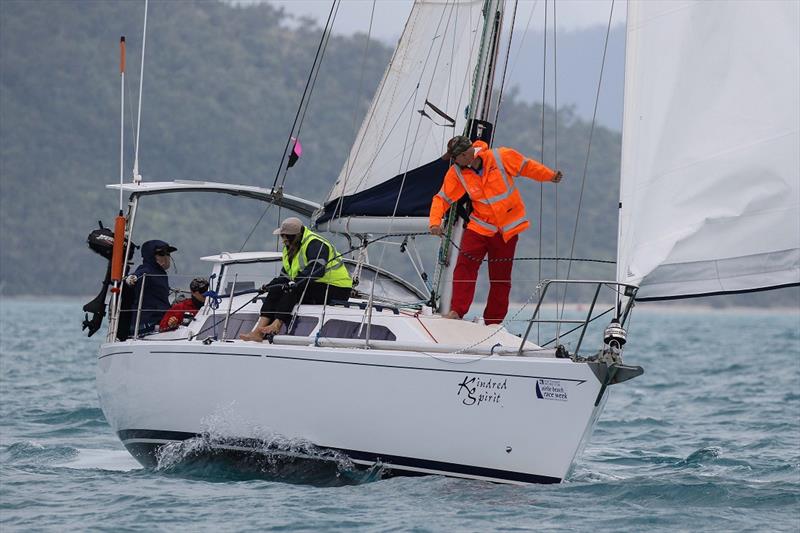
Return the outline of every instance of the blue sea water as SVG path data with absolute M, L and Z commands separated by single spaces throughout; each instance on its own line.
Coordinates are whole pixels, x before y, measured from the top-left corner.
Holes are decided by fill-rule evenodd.
M 4 299 L 0 305 L 0 530 L 228 531 L 265 530 L 459 531 L 507 530 L 676 531 L 800 531 L 800 314 L 796 311 L 683 311 L 636 308 L 625 354 L 626 363 L 643 365 L 647 373 L 637 379 L 611 388 L 611 395 L 594 434 L 569 479 L 561 485 L 513 486 L 440 477 L 396 478 L 344 486 L 325 487 L 232 476 L 221 470 L 175 469 L 143 470 L 126 452 L 103 418 L 95 393 L 94 369 L 100 334 L 89 340 L 79 331 L 81 301 L 49 302 Z

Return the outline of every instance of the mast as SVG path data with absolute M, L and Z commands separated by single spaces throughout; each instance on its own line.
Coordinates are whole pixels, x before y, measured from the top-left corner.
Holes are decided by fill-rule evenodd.
M 466 126 L 463 134 L 468 136 L 473 140 L 481 139 L 489 143 L 491 139 L 493 126 L 489 121 L 493 86 L 502 27 L 504 6 L 502 0 L 485 0 L 483 11 L 484 23 L 473 82 Z M 436 284 L 439 290 L 439 300 L 438 311 L 443 314 L 449 312 L 452 296 L 452 282 L 456 262 L 451 243 L 460 241 L 464 230 L 453 207 L 450 212 L 443 241 L 438 254 L 440 274 Z
M 484 7 L 484 26 L 473 85 L 469 111 L 468 130 L 464 133 L 471 136 L 474 132 L 470 122 L 478 120 L 486 122 L 490 115 L 489 113 L 498 53 L 503 14 L 503 2 L 499 0 L 486 0 Z

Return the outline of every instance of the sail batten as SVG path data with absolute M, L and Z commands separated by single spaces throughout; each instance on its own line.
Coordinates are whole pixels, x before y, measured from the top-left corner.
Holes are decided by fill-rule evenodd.
M 800 30 L 800 4 L 792 2 L 651 1 L 629 4 L 618 253 L 618 281 L 641 285 L 636 299 L 666 299 L 751 291 L 800 283 L 800 96 Z

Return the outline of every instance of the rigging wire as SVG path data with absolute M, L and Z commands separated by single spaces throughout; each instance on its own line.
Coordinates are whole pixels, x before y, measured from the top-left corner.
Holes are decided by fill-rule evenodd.
M 308 78 L 285 146 L 281 158 L 272 187 L 274 192 L 283 171 L 283 177 L 279 191 L 282 190 L 288 168 L 284 165 L 292 144 L 292 138 L 295 134 L 296 129 L 299 134 L 308 104 L 306 96 L 310 99 L 319 70 L 330 35 L 333 23 L 337 14 L 340 0 L 332 0 L 331 8 L 319 42 Z M 241 252 L 263 219 L 269 211 L 274 202 L 270 202 L 265 209 L 246 237 L 239 250 Z
M 319 62 L 316 61 L 312 67 L 313 78 L 304 107 L 301 98 L 301 104 L 302 111 L 295 133 L 294 126 L 287 142 L 279 169 L 279 173 L 282 168 L 283 175 L 278 190 L 282 194 L 288 171 L 289 165 L 283 166 L 283 162 L 289 151 L 293 140 L 299 139 L 302 127 L 306 113 L 310 104 L 311 97 L 321 68 L 321 64 L 330 39 L 332 26 L 338 13 L 339 5 L 339 0 L 335 0 L 332 6 L 332 19 L 329 13 L 329 20 L 322 37 L 324 43 L 321 54 L 319 56 Z M 282 206 L 278 205 L 278 219 L 275 224 L 280 225 Z M 280 250 L 280 236 L 276 237 L 276 251 Z M 335 4 L 335 12 L 333 10 Z M 306 294 L 304 290 L 303 296 Z M 316 70 L 313 69 L 316 65 Z
M 442 284 L 446 282 L 446 273 L 449 267 L 447 259 L 450 239 L 449 238 L 440 245 L 434 273 L 435 282 L 432 286 L 431 296 L 433 301 L 435 294 L 442 294 L 446 291 L 441 290 Z M 474 117 L 476 113 L 472 106 L 476 107 L 479 100 L 479 90 L 477 86 L 480 80 L 482 73 L 478 71 L 478 66 L 486 67 L 477 63 L 481 60 L 476 59 L 475 75 L 471 84 L 467 84 L 469 72 L 465 70 L 465 79 L 461 86 L 462 90 L 460 97 L 467 97 L 469 101 L 466 112 Z M 479 32 L 474 24 L 480 21 L 480 16 L 474 22 L 470 16 L 469 25 L 472 29 L 473 40 L 469 49 L 480 57 L 484 46 L 483 38 L 486 26 L 484 24 L 484 32 Z M 445 225 L 448 235 L 456 231 L 458 216 L 455 209 L 451 209 Z M 465 124 L 463 134 L 468 136 L 470 125 L 469 119 Z M 451 65 L 455 64 L 452 57 L 456 51 L 454 49 L 451 53 Z M 479 39 L 481 43 L 480 51 L 475 45 Z M 474 56 L 470 56 L 468 64 L 472 64 Z M 495 36 L 491 42 L 496 43 L 499 37 Z M 451 74 L 448 78 L 448 82 L 453 78 L 451 66 Z M 482 118 L 488 118 L 488 111 Z M 464 94 L 468 90 L 472 92 L 468 95 Z M 492 82 L 488 82 L 490 88 Z M 484 16 L 489 14 L 484 12 Z
M 482 259 L 472 256 L 462 251 L 456 244 L 451 241 L 451 245 L 457 249 L 465 257 L 475 262 L 491 262 L 536 261 L 556 261 L 571 260 L 575 262 L 586 262 L 602 264 L 616 264 L 616 261 L 612 260 L 607 260 L 584 258 L 569 258 L 554 256 L 556 257 L 517 257 L 490 259 L 486 258 Z
M 358 102 L 363 90 L 363 84 L 366 61 L 371 41 L 371 33 L 373 28 L 375 5 L 377 0 L 373 0 L 367 36 L 361 63 L 359 78 L 359 82 L 357 87 L 356 98 L 354 99 L 353 114 L 351 126 L 351 131 L 355 131 L 357 136 L 356 124 L 358 115 Z M 342 191 L 345 191 L 352 167 L 355 158 L 351 150 L 348 155 L 345 165 L 345 173 Z M 340 197 L 334 210 L 332 218 L 335 218 L 341 215 L 341 210 L 343 206 L 344 193 Z
M 499 90 L 495 115 L 493 123 L 495 127 L 492 131 L 492 133 L 489 144 L 492 147 L 496 132 L 496 128 L 499 121 L 500 110 L 502 105 L 505 83 L 507 78 L 507 74 L 509 63 L 509 58 L 513 40 L 516 16 L 519 0 L 515 0 L 514 7 L 511 19 L 511 26 L 509 31 L 508 42 L 501 81 L 501 85 Z
M 548 2 L 545 0 L 544 5 L 543 53 L 542 68 L 542 91 L 541 114 L 541 145 L 540 160 L 544 165 L 545 145 L 545 118 L 547 59 L 547 39 L 548 17 Z M 543 228 L 544 184 L 540 182 L 539 189 L 539 199 L 538 248 L 538 255 L 542 257 L 543 239 Z M 540 261 L 538 265 L 538 278 L 541 283 L 542 277 L 542 265 Z M 539 339 L 539 326 L 537 323 L 537 342 Z
M 582 177 L 575 221 L 570 251 L 570 259 L 574 256 L 575 247 L 586 180 L 594 130 L 596 122 L 596 118 L 601 88 L 606 57 L 615 2 L 612 0 L 609 15 L 602 57 L 599 77 L 597 87 L 592 119 L 589 135 L 589 139 Z M 561 318 L 563 318 L 564 308 L 566 297 L 566 287 L 562 299 Z M 568 261 L 567 280 L 571 274 L 572 260 Z
M 411 157 L 419 137 L 418 133 L 423 121 L 420 119 L 417 123 L 416 130 L 411 141 L 411 146 L 408 150 L 409 155 L 404 165 L 405 167 L 399 189 L 390 218 L 390 232 L 393 223 L 396 218 L 396 214 L 399 207 L 399 202 L 403 192 L 408 171 L 411 164 Z M 403 145 L 403 152 L 401 156 L 401 161 L 405 160 L 405 153 L 408 146 L 410 133 L 412 129 L 414 116 L 410 115 Z M 367 327 L 367 333 L 366 337 L 368 340 L 371 326 L 371 310 L 374 297 L 375 284 L 373 283 L 368 306 L 370 310 Z M 438 68 L 439 62 L 441 58 L 444 46 L 440 46 L 436 52 L 436 56 L 434 62 L 434 73 Z M 414 99 L 419 92 L 421 79 L 425 72 L 424 68 L 420 73 L 415 90 L 412 95 Z M 449 14 L 445 27 L 449 26 L 450 22 L 453 17 L 453 13 L 457 13 L 456 5 L 452 5 Z M 386 247 L 383 247 L 380 258 L 378 262 L 378 268 L 381 268 L 385 259 Z M 423 64 L 427 66 L 434 48 L 430 48 Z M 434 80 L 432 76 L 426 89 L 426 99 L 430 92 Z M 437 23 L 437 30 L 441 27 L 445 14 L 444 9 Z
M 356 95 L 355 104 L 353 108 L 353 113 L 352 128 L 354 131 L 357 118 L 358 100 L 358 95 L 360 95 L 363 87 L 363 82 L 365 66 L 371 40 L 371 34 L 374 17 L 375 4 L 376 0 L 373 1 L 367 37 L 362 58 L 358 88 Z M 290 324 L 289 329 L 294 324 L 298 316 L 299 306 L 296 306 Z M 326 294 L 323 305 L 323 321 L 327 306 L 328 287 L 326 287 Z M 300 301 L 302 301 L 310 283 L 309 281 L 304 288 Z M 319 260 L 319 255 L 322 249 L 321 247 L 315 260 Z M 350 155 L 348 155 L 348 160 L 346 163 L 346 168 L 349 164 Z M 341 257 L 340 253 L 334 260 Z M 333 243 L 328 243 L 332 247 Z M 299 128 L 298 130 L 298 139 L 299 137 Z
M 273 202 L 269 202 L 259 218 L 253 226 L 238 251 L 242 252 L 247 243 L 266 215 L 274 204 Z
M 283 165 L 284 159 L 288 156 L 292 141 L 293 136 L 298 139 L 304 123 L 305 116 L 309 108 L 311 99 L 321 67 L 322 63 L 332 31 L 332 27 L 337 15 L 340 4 L 340 0 L 334 0 L 334 5 L 322 37 L 322 48 L 318 62 L 315 57 L 316 71 L 312 65 L 313 78 L 304 107 L 301 102 L 302 113 L 298 122 L 296 132 L 294 126 L 287 142 L 279 170 L 282 169 L 283 174 L 279 189 L 282 190 L 285 182 L 288 170 L 288 165 Z
M 465 70 L 461 91 L 460 98 L 468 98 L 468 103 L 465 118 L 480 116 L 484 119 L 488 118 L 489 112 L 487 105 L 491 98 L 490 91 L 484 94 L 485 99 L 483 103 L 486 112 L 479 115 L 477 108 L 480 101 L 481 91 L 479 84 L 484 76 L 485 69 L 489 69 L 493 76 L 495 69 L 495 65 L 489 65 L 488 55 L 485 61 L 480 60 L 486 43 L 484 39 L 488 25 L 488 19 L 483 22 L 483 31 L 479 32 L 476 24 L 480 24 L 481 16 L 477 17 L 474 22 L 470 15 L 469 22 L 469 27 L 474 29 L 472 33 L 472 40 L 469 50 L 478 57 L 470 56 L 467 64 L 471 65 L 475 60 L 475 72 L 471 83 L 467 83 L 469 78 L 469 70 Z M 451 241 L 449 235 L 456 231 L 458 216 L 455 209 L 451 209 L 445 225 L 448 238 L 441 242 L 434 271 L 435 282 L 431 284 L 430 292 L 433 306 L 434 295 L 445 293 L 441 288 L 442 284 L 446 282 L 446 273 L 448 269 L 448 263 L 446 259 Z M 454 57 L 456 52 L 454 39 L 450 60 L 451 69 L 448 78 L 448 83 L 453 79 L 452 70 L 455 63 Z M 494 50 L 500 34 L 495 34 L 491 40 L 492 51 Z M 469 135 L 470 120 L 466 120 L 463 135 Z M 494 15 L 493 30 L 501 30 L 495 24 L 497 20 L 497 10 Z M 486 79 L 486 89 L 491 89 L 493 81 Z M 483 13 L 483 18 L 491 15 L 487 11 Z M 492 54 L 494 62 L 496 59 L 496 52 Z M 457 15 L 454 26 L 459 23 Z M 487 1 L 484 8 L 490 5 Z M 475 46 L 480 41 L 480 47 Z
M 538 0 L 535 0 L 530 11 L 528 19 L 526 23 L 525 30 L 522 36 L 513 61 L 511 65 L 509 76 L 513 74 L 521 53 L 532 19 L 538 5 Z
M 554 113 L 554 168 L 559 171 L 558 146 L 558 97 L 557 68 L 558 64 L 557 57 L 557 2 L 553 2 L 553 55 Z M 554 240 L 555 250 L 555 257 L 559 256 L 558 244 L 559 238 L 558 228 L 559 214 L 559 197 L 558 192 L 559 188 L 557 185 L 554 189 L 555 210 L 554 215 L 554 230 L 555 236 Z M 555 262 L 555 278 L 559 279 L 559 261 Z M 556 297 L 556 314 L 559 314 L 558 301 Z
M 136 128 L 135 145 L 134 162 L 132 174 L 132 178 L 134 182 L 138 182 L 142 179 L 139 173 L 139 146 L 142 104 L 144 65 L 146 41 L 147 29 L 147 18 L 149 0 L 145 0 L 144 16 L 142 49 L 140 73 L 139 86 L 137 119 Z
M 416 90 L 410 94 L 403 107 L 397 115 L 386 133 L 386 125 L 380 133 L 376 136 L 384 141 L 377 147 L 368 164 L 355 188 L 358 189 L 365 180 L 369 177 L 378 154 L 382 152 L 392 133 L 399 124 L 407 109 L 412 106 L 419 91 Z M 400 39 L 401 43 L 406 34 L 413 34 L 414 30 L 414 23 L 416 20 L 413 9 L 412 14 L 407 21 L 403 33 Z M 362 128 L 365 132 L 369 130 L 375 115 L 374 110 L 370 107 L 366 125 Z M 387 68 L 387 72 L 392 71 L 395 61 L 402 61 L 403 58 L 397 56 L 398 51 L 396 48 L 394 53 Z M 363 147 L 366 137 L 362 135 L 356 148 L 353 159 L 357 159 Z M 339 216 L 341 216 L 342 203 L 344 198 L 344 187 L 342 187 L 342 193 L 337 200 L 337 204 L 334 213 L 339 212 Z M 444 28 L 450 27 L 453 13 L 458 14 L 455 5 L 451 5 L 447 21 Z M 443 10 L 437 22 L 436 33 L 438 35 L 441 29 L 443 32 L 442 25 L 445 15 L 445 10 Z M 423 73 L 429 62 L 434 48 L 430 47 L 423 63 Z M 373 101 L 378 101 L 386 88 L 385 84 L 382 82 Z M 348 179 L 352 167 L 347 172 Z M 437 55 L 436 64 L 438 65 L 439 58 Z M 406 149 L 405 143 L 402 150 Z M 470 50 L 475 48 L 471 45 Z M 453 63 L 451 54 L 451 65 Z M 332 218 L 336 218 L 335 214 Z
M 347 250 L 336 255 L 334 259 L 345 256 L 368 246 L 385 240 L 394 237 L 404 237 L 429 236 L 428 232 L 420 232 L 418 233 L 393 233 L 385 234 L 370 240 L 364 240 L 361 245 L 352 246 Z M 500 258 L 496 259 L 482 258 L 479 262 L 496 262 L 519 261 L 565 261 L 570 259 L 566 257 L 515 257 L 511 258 Z M 571 260 L 575 262 L 585 262 L 603 264 L 616 264 L 615 260 L 607 260 L 587 258 L 573 258 Z M 450 240 L 450 244 L 469 259 L 478 262 L 479 259 L 463 252 L 456 243 Z M 396 245 L 401 243 L 392 243 Z
M 135 139 L 136 135 L 135 123 L 134 118 L 134 111 L 132 105 L 131 99 L 128 99 L 127 102 L 129 108 L 130 122 L 131 135 L 131 139 Z M 127 76 L 125 81 L 127 93 L 131 94 L 130 81 Z M 132 143 L 130 147 L 131 151 L 130 156 L 131 154 L 132 159 L 134 157 L 135 149 Z
M 322 59 L 326 49 L 335 16 L 338 12 L 339 0 L 333 0 L 331 6 L 328 17 L 319 42 L 308 78 L 307 78 L 303 93 L 291 128 L 273 184 L 273 190 L 277 185 L 282 173 L 283 173 L 283 178 L 282 182 L 285 181 L 286 171 L 284 168 L 284 162 L 289 152 L 295 130 L 301 126 L 311 96 Z

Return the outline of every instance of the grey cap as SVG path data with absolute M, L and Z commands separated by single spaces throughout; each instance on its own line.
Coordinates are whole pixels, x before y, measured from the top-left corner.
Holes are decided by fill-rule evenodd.
M 472 147 L 472 143 L 468 137 L 459 135 L 454 137 L 448 141 L 447 148 L 447 152 L 442 157 L 443 160 L 449 160 L 456 157 L 468 149 Z
M 303 228 L 303 223 L 299 218 L 295 217 L 288 217 L 282 221 L 281 226 L 273 231 L 273 235 L 297 235 L 301 233 Z

